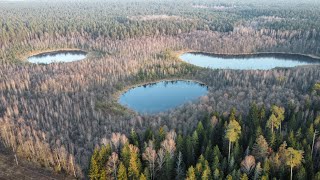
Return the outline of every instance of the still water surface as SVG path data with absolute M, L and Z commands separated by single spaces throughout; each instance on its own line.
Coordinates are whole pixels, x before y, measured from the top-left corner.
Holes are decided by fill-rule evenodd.
M 184 104 L 184 103 L 197 100 L 200 97 L 206 95 L 208 90 L 206 86 L 197 82 L 191 81 L 175 80 L 177 81 L 163 81 L 136 87 L 129 90 L 120 96 L 119 103 L 127 107 L 140 113 L 147 114 L 152 114 L 166 111 L 170 109 Z
M 246 55 L 229 56 L 225 56 L 213 55 L 202 53 L 185 53 L 179 57 L 184 61 L 191 64 L 201 67 L 216 69 L 225 69 L 248 70 L 267 70 L 272 69 L 278 67 L 287 67 L 287 68 L 304 65 L 320 64 L 320 60 L 315 59 L 304 56 L 295 55 L 275 54 Z
M 69 62 L 78 61 L 86 58 L 86 55 L 87 53 L 80 51 L 56 51 L 58 52 L 54 52 L 44 53 L 32 56 L 27 59 L 29 62 L 34 63 L 48 64 L 56 62 Z

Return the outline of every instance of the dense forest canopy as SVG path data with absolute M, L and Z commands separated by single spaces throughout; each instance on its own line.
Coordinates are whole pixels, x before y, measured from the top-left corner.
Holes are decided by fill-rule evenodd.
M 53 1 L 0 1 L 0 130 L 1 143 L 17 155 L 17 160 L 26 159 L 55 172 L 64 173 L 77 178 L 106 179 L 249 179 L 287 179 L 294 173 L 293 179 L 319 179 L 320 140 L 318 136 L 320 116 L 320 66 L 304 66 L 292 68 L 279 68 L 263 71 L 217 70 L 197 67 L 183 62 L 178 57 L 179 52 L 193 51 L 222 54 L 264 53 L 269 52 L 303 54 L 320 60 L 320 2 L 311 0 L 305 1 L 255 1 L 251 0 L 243 1 L 190 1 L 126 0 L 114 1 L 57 0 Z M 163 79 L 184 79 L 200 81 L 208 85 L 208 94 L 194 103 L 189 103 L 166 112 L 153 115 L 143 115 L 133 112 L 118 104 L 116 94 L 134 85 Z M 71 63 L 33 64 L 24 61 L 27 57 L 47 50 L 80 49 L 90 53 L 85 60 Z
M 312 38 L 319 39 L 319 19 L 320 15 L 319 10 L 319 3 L 310 1 L 302 3 L 285 1 L 264 3 L 250 2 L 205 1 L 112 1 L 108 2 L 100 1 L 74 1 L 70 2 L 62 1 L 31 1 L 33 2 L 25 1 L 19 3 L 9 2 L 3 2 L 0 8 L 2 13 L 0 18 L 2 22 L 1 31 L 2 44 L 0 44 L 3 51 L 1 59 L 18 59 L 17 55 L 30 51 L 34 47 L 27 42 L 50 37 L 71 37 L 78 34 L 82 37 L 97 39 L 101 37 L 105 38 L 118 39 L 134 38 L 143 36 L 164 35 L 176 35 L 180 33 L 189 33 L 197 30 L 208 31 L 229 32 L 233 31 L 237 27 L 244 27 L 258 30 L 271 29 L 275 31 L 281 30 L 286 31 L 290 30 L 299 33 L 305 33 Z M 138 16 L 153 16 L 158 14 L 158 18 L 151 18 L 147 21 L 139 20 Z M 159 15 L 167 16 L 170 18 L 162 18 Z

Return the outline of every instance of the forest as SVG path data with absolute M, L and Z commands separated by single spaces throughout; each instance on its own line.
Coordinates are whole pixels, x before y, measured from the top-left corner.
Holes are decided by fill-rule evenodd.
M 107 144 L 95 149 L 91 158 L 89 176 L 92 179 L 189 179 L 242 179 L 283 179 L 294 176 L 298 179 L 320 179 L 320 172 L 314 173 L 314 169 L 318 169 L 319 164 L 312 161 L 319 162 L 319 141 L 314 141 L 320 124 L 320 117 L 302 117 L 303 112 L 295 112 L 294 105 L 287 109 L 275 105 L 266 110 L 264 106 L 260 107 L 254 103 L 250 106 L 248 116 L 243 116 L 234 109 L 227 116 L 218 113 L 208 114 L 198 122 L 197 126 L 184 134 L 161 126 L 156 132 L 148 128 L 143 134 L 137 134 L 133 128 L 128 136 L 120 133 L 113 133 Z M 312 119 L 300 127 L 297 122 L 303 121 L 303 118 Z
M 14 154 L 16 161 L 27 160 L 39 167 L 77 179 L 265 179 L 316 179 L 320 179 L 320 138 L 318 134 L 320 126 L 320 66 L 302 66 L 291 68 L 277 68 L 263 71 L 253 70 L 246 71 L 202 68 L 185 63 L 179 59 L 178 53 L 191 51 L 221 54 L 279 53 L 298 54 L 320 59 L 320 3 L 312 0 L 302 2 L 295 0 L 247 1 L 171 0 L 122 0 L 118 1 L 86 0 L 62 0 L 46 1 L 0 1 L 0 143 Z M 194 103 L 188 103 L 166 112 L 150 115 L 133 112 L 118 104 L 115 94 L 137 84 L 152 82 L 162 79 L 183 79 L 200 81 L 208 86 L 208 94 Z M 37 53 L 58 49 L 80 49 L 91 53 L 84 61 L 68 63 L 53 63 L 48 65 L 27 63 L 26 58 Z

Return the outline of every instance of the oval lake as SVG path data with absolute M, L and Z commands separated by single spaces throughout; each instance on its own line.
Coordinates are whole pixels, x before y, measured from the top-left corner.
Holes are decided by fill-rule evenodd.
M 320 60 L 305 56 L 300 55 L 272 54 L 273 53 L 267 54 L 245 55 L 215 55 L 204 53 L 185 53 L 180 56 L 181 59 L 186 62 L 197 66 L 202 67 L 214 69 L 223 69 L 246 70 L 267 70 L 272 69 L 278 67 L 286 68 L 304 65 L 320 64 Z
M 26 60 L 32 63 L 43 64 L 48 64 L 56 62 L 69 62 L 78 61 L 86 58 L 87 53 L 82 51 L 53 51 L 55 52 L 51 52 L 41 53 L 30 57 Z
M 148 114 L 152 114 L 166 111 L 184 104 L 188 102 L 197 100 L 198 98 L 207 94 L 208 90 L 207 86 L 193 81 L 176 80 L 174 81 L 163 81 L 155 83 L 151 83 L 133 88 L 122 94 L 119 99 L 119 103 L 127 107 L 140 113 Z

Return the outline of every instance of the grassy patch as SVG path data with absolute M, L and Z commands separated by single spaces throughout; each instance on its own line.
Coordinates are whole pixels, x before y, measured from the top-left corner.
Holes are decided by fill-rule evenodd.
M 157 58 L 161 59 L 170 60 L 177 60 L 177 58 L 173 52 L 173 51 L 169 49 L 164 49 L 166 50 L 162 51 L 158 54 L 157 53 Z
M 127 109 L 126 108 L 122 106 L 118 103 L 114 101 L 109 102 L 97 101 L 95 105 L 95 109 L 98 110 L 102 111 L 106 113 L 117 115 L 123 115 L 127 113 Z

